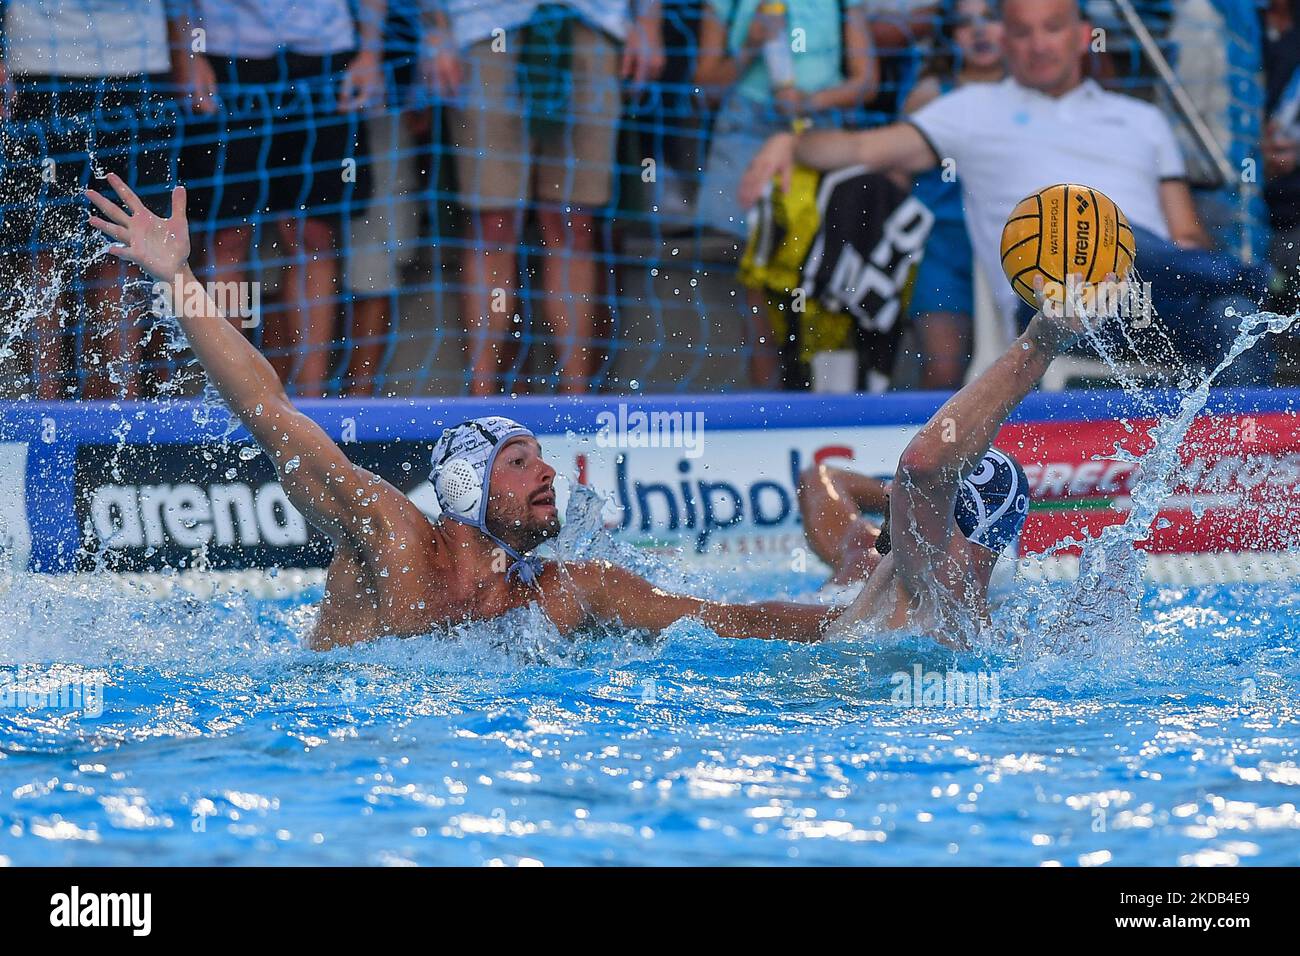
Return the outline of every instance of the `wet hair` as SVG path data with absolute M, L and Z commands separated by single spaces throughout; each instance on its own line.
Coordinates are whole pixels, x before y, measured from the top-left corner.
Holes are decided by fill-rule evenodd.
M 875 543 L 875 548 L 878 554 L 884 556 L 888 554 L 892 547 L 890 535 L 890 500 L 887 492 L 883 517 Z

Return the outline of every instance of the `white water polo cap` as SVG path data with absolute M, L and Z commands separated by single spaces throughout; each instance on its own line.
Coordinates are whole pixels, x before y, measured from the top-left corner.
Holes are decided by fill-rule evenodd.
M 475 527 L 490 538 L 510 556 L 513 562 L 507 572 L 507 577 L 517 573 L 525 584 L 533 584 L 539 569 L 535 559 L 521 555 L 490 532 L 486 526 L 490 478 L 495 457 L 510 439 L 520 436 L 535 438 L 534 432 L 514 420 L 499 416 L 489 416 L 469 420 L 445 429 L 433 448 L 431 460 L 434 491 L 442 512 L 450 518 Z

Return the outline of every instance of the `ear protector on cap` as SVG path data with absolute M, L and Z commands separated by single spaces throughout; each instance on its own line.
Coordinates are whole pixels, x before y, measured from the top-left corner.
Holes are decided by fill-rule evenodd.
M 488 486 L 493 462 L 497 453 L 507 440 L 518 435 L 533 436 L 531 431 L 513 420 L 498 416 L 489 416 L 463 422 L 445 430 L 433 449 L 431 459 L 434 490 L 441 508 L 448 516 L 481 528 L 485 525 Z
M 477 514 L 482 497 L 482 485 L 476 470 L 468 461 L 462 458 L 453 458 L 437 470 L 434 475 L 435 492 L 443 510 L 459 517 L 472 519 Z

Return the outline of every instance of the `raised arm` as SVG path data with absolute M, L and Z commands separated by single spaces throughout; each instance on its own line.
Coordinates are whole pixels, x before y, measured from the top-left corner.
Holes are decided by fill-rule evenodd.
M 1078 318 L 1050 319 L 1039 311 L 1026 330 L 989 368 L 950 398 L 910 442 L 900 458 L 890 497 L 890 527 L 898 573 L 909 590 L 914 590 L 935 571 L 931 553 L 936 548 L 944 550 L 951 535 L 954 503 L 960 477 L 987 453 L 1005 420 L 1039 381 L 1054 358 L 1077 338 L 1080 330 Z
M 900 172 L 912 174 L 932 168 L 938 161 L 924 136 L 910 123 L 898 122 L 872 129 L 857 131 L 815 129 L 805 132 L 795 141 L 794 160 L 800 164 L 818 170 L 832 170 L 861 164 L 876 172 Z
M 383 499 L 378 478 L 355 466 L 318 425 L 293 407 L 269 362 L 220 311 L 187 263 L 190 248 L 183 186 L 172 190 L 172 216 L 165 220 L 151 213 L 121 178 L 111 173 L 107 179 L 124 203 L 125 210 L 92 189 L 85 193 L 105 218 L 92 216 L 89 223 L 119 243 L 108 248 L 114 255 L 136 263 L 158 282 L 168 284 L 168 297 L 176 307 L 176 317 L 198 361 L 232 413 L 245 426 L 275 466 L 291 503 L 334 541 L 378 532 L 375 504 Z
M 821 640 L 826 628 L 843 609 L 774 601 L 746 605 L 728 604 L 665 592 L 627 570 L 608 562 L 594 561 L 568 565 L 567 569 L 589 614 L 602 622 L 618 622 L 627 627 L 659 631 L 685 617 L 694 617 L 702 621 L 723 637 L 772 639 L 811 643 Z
M 751 161 L 742 178 L 738 193 L 739 202 L 747 208 L 754 204 L 774 177 L 779 177 L 787 192 L 790 187 L 790 175 L 795 163 L 817 170 L 831 170 L 862 165 L 875 172 L 911 175 L 932 168 L 939 161 L 924 136 L 911 123 L 897 122 L 883 127 L 862 131 L 815 129 L 799 134 L 781 133 L 771 136 Z

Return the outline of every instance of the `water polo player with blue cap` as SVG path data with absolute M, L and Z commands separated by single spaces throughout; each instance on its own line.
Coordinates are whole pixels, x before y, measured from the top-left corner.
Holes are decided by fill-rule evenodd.
M 988 589 L 998 556 L 1015 545 L 1029 508 L 1029 489 L 1024 470 L 1010 454 L 992 447 L 1002 425 L 1044 374 L 1054 358 L 1083 336 L 1083 318 L 1077 315 L 1051 316 L 1039 311 L 1024 331 L 992 365 L 948 399 L 910 441 L 900 458 L 888 493 L 886 520 L 875 550 L 884 554 L 832 631 L 839 633 L 863 623 L 879 628 L 916 630 L 958 647 L 966 647 L 974 630 L 988 619 Z
M 820 463 L 806 470 L 800 477 L 798 500 L 807 540 L 815 554 L 832 568 L 832 576 L 818 594 L 829 600 L 843 600 L 857 593 L 862 581 L 890 550 L 889 515 L 889 483 L 843 468 Z M 953 520 L 966 538 L 997 554 L 1013 554 L 1029 505 L 1028 481 L 1022 467 L 1010 454 L 991 448 L 977 467 L 964 477 L 954 503 Z M 883 513 L 884 519 L 878 526 L 868 516 Z
M 968 540 L 986 549 L 994 555 L 1000 555 L 1013 548 L 1018 539 L 1027 514 L 1030 500 L 1028 480 L 1023 468 L 1013 457 L 997 449 L 990 449 L 983 457 L 978 467 L 962 477 L 955 500 L 953 515 L 956 525 Z M 881 556 L 889 553 L 891 546 L 888 510 L 874 545 Z

